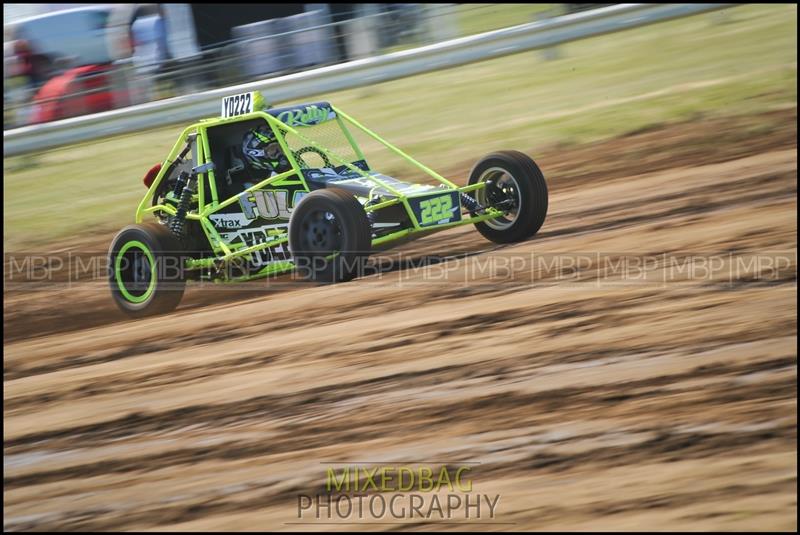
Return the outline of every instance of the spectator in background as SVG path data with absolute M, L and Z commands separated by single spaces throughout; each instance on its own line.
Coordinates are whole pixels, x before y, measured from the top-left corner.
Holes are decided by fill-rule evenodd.
M 16 56 L 17 70 L 16 75 L 24 77 L 28 80 L 27 86 L 34 91 L 43 85 L 49 78 L 49 73 L 51 62 L 49 58 L 43 54 L 38 54 L 33 51 L 26 40 L 21 39 L 14 42 L 14 52 Z
M 157 75 L 163 73 L 171 57 L 169 53 L 165 19 L 160 3 L 156 12 L 137 12 L 131 25 L 131 38 L 133 46 L 133 54 L 132 59 L 137 74 L 139 91 L 146 102 L 158 99 L 159 87 Z
M 158 52 L 160 58 L 160 68 L 163 70 L 172 59 L 172 57 L 169 49 L 167 29 L 167 23 L 162 4 L 158 4 L 157 13 L 158 19 L 156 25 L 156 37 Z
M 12 127 L 28 124 L 32 112 L 30 105 L 36 93 L 50 77 L 52 65 L 49 57 L 43 54 L 38 54 L 33 51 L 26 40 L 21 39 L 8 43 L 4 43 L 4 126 L 8 124 Z
M 133 59 L 138 71 L 143 74 L 154 74 L 162 71 L 170 58 L 165 21 L 162 8 L 159 4 L 156 14 L 137 16 L 132 24 L 131 29 L 134 50 Z

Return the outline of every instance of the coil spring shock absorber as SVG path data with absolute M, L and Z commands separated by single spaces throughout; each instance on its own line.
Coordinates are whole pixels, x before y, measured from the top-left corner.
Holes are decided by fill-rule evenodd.
M 180 239 L 183 237 L 185 218 L 188 212 L 191 198 L 194 193 L 194 188 L 196 181 L 196 176 L 188 176 L 188 178 L 185 185 L 182 190 L 175 216 L 169 221 L 169 227 L 173 234 Z M 181 183 L 181 179 L 177 182 Z
M 462 204 L 465 206 L 470 213 L 475 213 L 479 211 L 483 211 L 484 207 L 479 204 L 473 197 L 464 192 L 459 192 Z
M 471 213 L 481 212 L 485 210 L 485 208 L 477 202 L 478 201 L 466 193 L 458 191 L 462 205 Z M 438 187 L 445 189 L 448 187 L 443 184 Z
M 189 173 L 183 170 L 176 181 L 173 191 L 174 197 L 179 198 L 189 176 Z

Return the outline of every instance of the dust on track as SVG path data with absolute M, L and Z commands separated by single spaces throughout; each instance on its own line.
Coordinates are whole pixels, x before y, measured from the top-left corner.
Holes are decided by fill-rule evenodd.
M 317 286 L 284 278 L 227 289 L 191 288 L 182 306 L 170 316 L 128 321 L 112 307 L 104 281 L 91 280 L 41 291 L 12 290 L 5 295 L 4 443 L 5 529 L 295 529 L 297 495 L 322 491 L 325 461 L 384 459 L 391 464 L 422 458 L 446 460 L 449 465 L 478 460 L 472 475 L 477 492 L 502 495 L 497 520 L 521 529 L 796 529 L 796 231 L 797 189 L 796 108 L 755 116 L 702 120 L 639 132 L 623 138 L 576 147 L 553 147 L 535 155 L 549 180 L 552 209 L 540 234 L 532 241 L 499 248 L 467 228 L 455 229 L 401 247 L 405 260 L 376 275 L 338 286 Z M 667 259 L 689 262 L 697 255 L 716 255 L 740 269 L 706 277 L 674 272 Z M 608 272 L 608 265 L 639 254 L 654 258 L 636 281 Z M 536 256 L 570 254 L 586 261 L 568 268 L 535 264 Z M 475 269 L 483 260 L 523 259 L 500 276 Z M 758 252 L 785 260 L 757 270 L 748 260 Z M 401 528 L 470 528 L 416 520 Z M 64 249 L 80 251 L 89 241 L 79 237 Z

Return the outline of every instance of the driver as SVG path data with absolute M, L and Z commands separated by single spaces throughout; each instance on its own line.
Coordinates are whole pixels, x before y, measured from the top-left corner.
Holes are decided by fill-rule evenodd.
M 265 170 L 269 172 L 270 176 L 287 171 L 291 168 L 288 160 L 284 154 L 271 128 L 267 125 L 262 125 L 257 128 L 249 131 L 244 135 L 242 149 L 245 160 L 253 170 Z

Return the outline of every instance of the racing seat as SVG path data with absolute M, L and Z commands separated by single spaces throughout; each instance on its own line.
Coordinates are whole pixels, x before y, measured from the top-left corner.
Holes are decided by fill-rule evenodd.
M 244 185 L 248 183 L 254 184 L 268 177 L 268 172 L 257 169 L 251 169 L 246 163 L 242 150 L 242 139 L 247 131 L 263 123 L 263 119 L 254 119 L 246 121 L 208 127 L 209 147 L 211 151 L 211 159 L 216 165 L 215 177 L 218 197 L 222 200 L 238 194 L 249 186 Z
M 225 179 L 228 186 L 232 188 L 234 183 L 243 183 L 250 180 L 249 173 L 246 167 L 242 152 L 241 145 L 232 145 L 227 148 L 225 155 L 225 169 L 227 169 Z
M 247 165 L 243 156 L 241 144 L 227 146 L 224 157 L 225 171 L 224 179 L 217 181 L 217 187 L 222 189 L 220 197 L 225 198 L 238 194 L 251 185 L 268 178 L 269 172 L 265 170 L 258 169 L 254 169 Z

